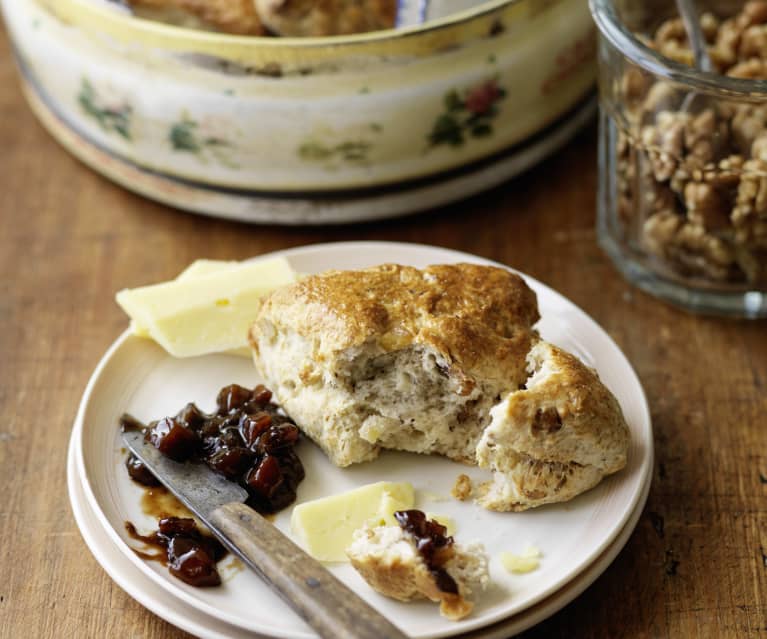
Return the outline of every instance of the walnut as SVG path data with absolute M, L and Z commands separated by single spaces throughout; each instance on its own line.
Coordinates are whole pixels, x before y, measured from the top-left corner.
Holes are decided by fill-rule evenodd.
M 707 231 L 718 231 L 729 227 L 729 205 L 727 197 L 710 184 L 697 182 L 689 182 L 684 189 L 684 196 L 688 219 L 695 224 L 701 226 Z
M 666 256 L 667 249 L 673 241 L 680 227 L 684 224 L 684 220 L 678 215 L 671 210 L 662 210 L 653 215 L 646 220 L 643 226 L 643 236 L 644 244 L 649 251 L 654 254 L 661 257 Z
M 727 281 L 731 276 L 735 262 L 735 255 L 721 239 L 707 233 L 703 227 L 685 222 L 680 216 L 668 211 L 662 211 L 649 218 L 642 227 L 644 244 L 650 252 L 667 261 L 672 267 L 686 274 L 704 276 L 715 281 Z
M 459 474 L 456 479 L 455 483 L 451 490 L 451 493 L 453 497 L 461 501 L 466 501 L 471 497 L 473 489 L 471 479 L 465 474 Z
M 742 30 L 735 20 L 731 18 L 723 22 L 715 39 L 714 44 L 709 50 L 709 54 L 712 60 L 721 70 L 725 70 L 737 61 L 737 50 Z
M 716 147 L 718 132 L 717 119 L 713 109 L 707 108 L 695 117 L 688 120 L 685 124 L 684 136 L 685 146 L 693 156 L 704 163 L 712 161 L 716 154 Z
M 750 58 L 750 59 L 740 62 L 733 66 L 727 71 L 727 75 L 731 77 L 746 79 L 759 79 L 763 80 L 767 79 L 767 61 L 757 58 Z
M 730 127 L 732 132 L 733 139 L 740 153 L 745 155 L 750 152 L 753 142 L 760 134 L 764 132 L 767 125 L 767 107 L 752 105 L 739 105 L 736 109 L 735 115 L 732 119 Z
M 742 221 L 751 217 L 767 217 L 767 162 L 755 159 L 745 162 L 736 198 L 736 204 L 732 214 L 733 222 L 737 225 Z
M 702 180 L 716 188 L 722 190 L 726 190 L 734 188 L 739 184 L 744 158 L 740 155 L 732 155 L 719 161 L 717 165 L 712 169 L 707 169 L 703 171 Z
M 645 95 L 650 85 L 650 76 L 637 67 L 630 67 L 623 75 L 621 81 L 621 93 L 624 99 L 627 103 L 632 104 L 639 102 Z
M 669 40 L 669 41 L 662 43 L 659 48 L 659 52 L 667 58 L 688 66 L 694 66 L 694 56 L 690 47 L 676 40 Z
M 767 23 L 767 1 L 761 0 L 753 0 L 746 3 L 743 8 L 741 15 L 744 16 L 744 21 L 749 25 Z
M 656 179 L 662 182 L 671 178 L 678 166 L 684 147 L 685 126 L 689 118 L 689 114 L 669 111 L 658 113 L 655 126 L 645 126 L 642 131 L 642 143 L 648 152 L 653 172 Z
M 738 48 L 738 55 L 740 59 L 745 59 L 758 58 L 764 60 L 767 56 L 767 25 L 759 24 L 748 27 L 741 36 Z
M 766 130 L 759 133 L 753 140 L 750 150 L 751 158 L 767 161 L 767 130 Z
M 709 12 L 706 12 L 701 15 L 700 19 L 701 29 L 706 40 L 709 44 L 715 42 L 716 37 L 721 24 L 721 21 L 713 14 Z
M 643 105 L 644 110 L 648 113 L 658 113 L 664 111 L 670 111 L 679 107 L 682 99 L 678 91 L 670 84 L 666 82 L 656 82 L 649 90 Z
M 687 33 L 682 18 L 674 18 L 663 22 L 656 31 L 655 38 L 656 43 L 662 45 L 670 41 L 683 42 L 687 42 Z

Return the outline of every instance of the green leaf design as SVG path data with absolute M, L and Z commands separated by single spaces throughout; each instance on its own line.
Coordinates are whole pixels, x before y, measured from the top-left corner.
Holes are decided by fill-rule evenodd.
M 472 136 L 477 137 L 485 137 L 492 134 L 493 130 L 491 125 L 482 123 L 474 126 L 471 130 Z
M 129 141 L 132 139 L 130 130 L 132 110 L 129 105 L 124 105 L 118 109 L 101 106 L 96 90 L 87 78 L 83 78 L 77 98 L 79 104 L 85 113 L 97 121 L 102 129 L 107 132 L 114 132 Z
M 182 120 L 171 127 L 169 134 L 169 138 L 172 148 L 177 151 L 197 153 L 201 150 L 201 146 L 196 137 L 195 131 L 198 125 L 193 121 L 189 120 Z
M 309 161 L 325 161 L 337 158 L 350 163 L 357 164 L 364 164 L 369 162 L 369 153 L 373 147 L 372 143 L 362 140 L 354 140 L 352 141 L 346 141 L 333 146 L 329 146 L 315 141 L 308 141 L 302 144 L 298 150 L 298 155 L 303 159 Z
M 463 128 L 460 121 L 452 115 L 445 113 L 438 117 L 429 136 L 429 140 L 432 145 L 436 145 L 445 143 L 456 147 L 464 143 Z
M 200 137 L 198 123 L 184 114 L 181 120 L 172 125 L 169 131 L 168 139 L 173 150 L 196 155 L 203 162 L 212 159 L 222 165 L 235 169 L 240 168 L 227 151 L 231 146 L 227 140 L 216 136 Z
M 449 113 L 453 113 L 458 112 L 464 109 L 465 105 L 464 100 L 460 96 L 456 90 L 452 90 L 446 94 L 444 98 L 445 107 Z

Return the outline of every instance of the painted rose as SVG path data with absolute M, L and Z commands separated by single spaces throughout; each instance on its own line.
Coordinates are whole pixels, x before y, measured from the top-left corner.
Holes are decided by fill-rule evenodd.
M 502 97 L 502 93 L 495 80 L 490 80 L 471 89 L 466 96 L 465 103 L 466 109 L 470 112 L 476 115 L 481 115 L 487 113 L 495 102 Z

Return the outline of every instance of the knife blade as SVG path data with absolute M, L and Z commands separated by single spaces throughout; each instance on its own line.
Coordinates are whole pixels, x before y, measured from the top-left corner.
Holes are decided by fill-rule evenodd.
M 164 456 L 150 443 L 145 441 L 141 431 L 123 432 L 123 440 L 130 450 L 153 474 L 160 482 L 195 514 L 227 548 L 239 557 L 270 586 L 324 639 L 406 639 L 406 635 L 335 577 L 317 561 L 308 555 L 262 516 L 242 502 L 248 497 L 245 489 L 215 473 L 203 463 L 178 463 Z

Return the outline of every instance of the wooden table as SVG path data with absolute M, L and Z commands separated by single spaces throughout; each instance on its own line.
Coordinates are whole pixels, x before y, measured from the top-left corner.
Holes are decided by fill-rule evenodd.
M 0 37 L 0 266 L 0 492 L 0 637 L 180 637 L 186 635 L 144 609 L 116 586 L 88 552 L 71 515 L 65 484 L 65 454 L 71 426 L 86 381 L 108 345 L 125 329 L 126 319 L 112 300 L 116 290 L 172 277 L 196 257 L 239 259 L 287 247 L 326 241 L 368 239 L 431 243 L 473 253 L 513 265 L 559 290 L 593 316 L 617 341 L 637 370 L 650 400 L 655 431 L 656 463 L 649 502 L 630 541 L 612 565 L 582 596 L 524 637 L 767 637 L 767 324 L 694 317 L 636 291 L 621 278 L 595 242 L 595 127 L 590 127 L 556 157 L 494 191 L 433 213 L 377 224 L 318 229 L 254 227 L 182 213 L 144 200 L 94 174 L 60 148 L 33 118 L 20 96 L 5 36 Z

